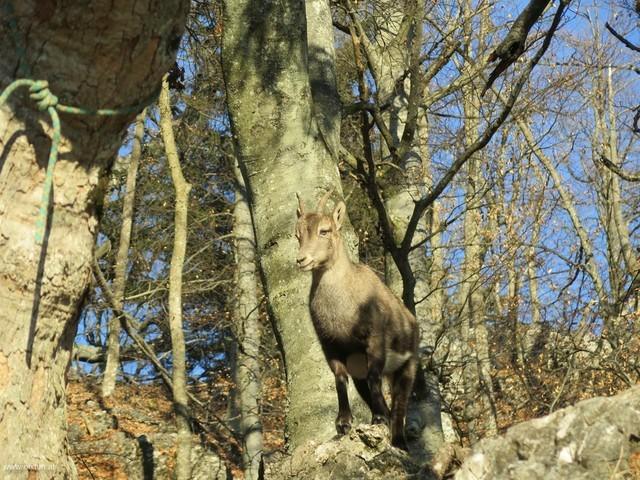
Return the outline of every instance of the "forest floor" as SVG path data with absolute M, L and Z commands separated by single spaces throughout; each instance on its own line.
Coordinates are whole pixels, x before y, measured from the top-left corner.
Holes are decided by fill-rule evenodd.
M 72 453 L 81 480 L 105 479 L 126 480 L 130 477 L 125 463 L 132 462 L 132 458 L 122 459 L 123 455 L 131 457 L 131 452 L 117 446 L 125 439 L 149 438 L 166 433 L 175 434 L 173 407 L 168 389 L 162 384 L 149 384 L 119 383 L 107 404 L 100 399 L 100 385 L 85 377 L 69 381 L 67 387 L 67 415 Z M 234 478 L 243 478 L 240 467 L 239 442 L 227 428 L 221 426 L 216 420 L 228 418 L 228 398 L 233 384 L 227 375 L 223 375 L 208 384 L 191 385 L 191 391 L 207 408 L 195 412 L 197 420 L 205 430 L 193 435 L 194 444 L 199 444 L 218 455 L 230 470 Z M 281 378 L 267 373 L 263 381 L 263 396 L 262 413 L 265 453 L 280 452 L 284 447 L 284 410 L 286 395 Z M 167 460 L 166 469 L 171 472 L 175 447 L 155 443 L 154 459 L 162 456 Z M 206 409 L 208 418 L 202 418 Z

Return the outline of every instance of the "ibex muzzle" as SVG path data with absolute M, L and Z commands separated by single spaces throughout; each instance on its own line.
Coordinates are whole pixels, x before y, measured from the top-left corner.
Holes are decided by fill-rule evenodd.
M 352 263 L 346 254 L 340 230 L 346 214 L 345 202 L 339 201 L 330 216 L 323 213 L 326 203 L 332 192 L 328 191 L 319 202 L 315 212 L 306 212 L 302 200 L 298 195 L 296 237 L 300 243 L 296 262 L 302 270 L 312 271 L 312 283 L 309 302 L 311 317 L 329 366 L 335 377 L 338 400 L 337 433 L 344 434 L 350 430 L 352 418 L 347 392 L 348 377 L 351 376 L 357 390 L 372 412 L 372 423 L 391 423 L 392 445 L 406 449 L 404 426 L 407 407 L 417 369 L 418 330 L 416 320 L 401 302 L 367 266 Z M 390 411 L 382 393 L 382 376 L 390 377 L 392 388 L 392 410 Z

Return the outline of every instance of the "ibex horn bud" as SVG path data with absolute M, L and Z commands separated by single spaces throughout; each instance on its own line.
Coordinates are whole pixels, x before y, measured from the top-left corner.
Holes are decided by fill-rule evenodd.
M 316 210 L 319 214 L 324 214 L 324 209 L 327 201 L 332 194 L 334 190 L 333 186 L 332 188 L 328 190 L 318 203 Z
M 302 216 L 304 213 L 304 207 L 303 202 L 298 192 L 296 192 L 296 197 L 298 201 L 298 210 L 297 208 L 298 217 Z

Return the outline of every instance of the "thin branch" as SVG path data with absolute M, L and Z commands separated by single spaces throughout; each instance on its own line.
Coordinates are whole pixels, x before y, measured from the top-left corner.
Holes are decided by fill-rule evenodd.
M 620 167 L 616 165 L 608 158 L 604 154 L 600 154 L 600 159 L 604 166 L 620 177 L 630 182 L 640 182 L 640 173 L 630 173 L 625 171 Z
M 96 259 L 94 259 L 92 266 L 94 276 L 114 314 L 120 316 L 122 322 L 122 326 L 126 332 L 134 341 L 145 355 L 158 371 L 162 379 L 168 388 L 172 390 L 172 382 L 170 374 L 163 366 L 152 348 L 138 333 L 134 326 L 137 321 L 129 313 L 118 307 L 110 287 Z M 226 422 L 221 419 L 207 409 L 207 414 L 212 416 L 216 422 L 232 435 L 224 438 L 231 443 L 232 448 L 237 449 L 238 445 L 233 438 L 234 432 L 227 426 Z M 206 408 L 205 404 L 191 393 L 187 392 L 190 400 L 199 407 Z M 197 422 L 202 429 L 216 435 L 220 434 L 207 429 L 196 419 L 192 417 L 192 421 Z

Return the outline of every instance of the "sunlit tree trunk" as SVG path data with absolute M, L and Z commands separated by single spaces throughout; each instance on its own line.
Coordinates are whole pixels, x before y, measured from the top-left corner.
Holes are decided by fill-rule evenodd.
M 611 317 L 617 317 L 624 308 L 623 302 L 629 278 L 633 278 L 638 268 L 636 255 L 631 244 L 629 226 L 623 215 L 622 206 L 620 180 L 618 176 L 603 165 L 600 157 L 604 156 L 615 165 L 620 165 L 618 150 L 618 137 L 615 106 L 615 93 L 612 76 L 612 69 L 610 64 L 607 68 L 596 72 L 594 78 L 595 89 L 589 96 L 594 114 L 595 127 L 592 138 L 592 151 L 593 161 L 599 176 L 595 179 L 600 216 L 607 240 L 608 266 L 612 306 Z
M 616 174 L 612 182 L 612 206 L 615 226 L 618 232 L 621 251 L 625 264 L 628 275 L 633 276 L 637 273 L 640 268 L 637 255 L 631 243 L 630 236 L 630 230 L 628 222 L 625 220 L 622 207 L 620 181 Z M 618 137 L 615 104 L 615 91 L 613 87 L 612 72 L 612 68 L 610 64 L 607 69 L 607 108 L 609 125 L 607 131 L 608 136 L 609 160 L 618 165 L 620 162 L 618 151 Z
M 531 323 L 530 328 L 523 340 L 523 349 L 525 361 L 531 358 L 532 354 L 537 353 L 533 350 L 536 345 L 542 332 L 543 322 L 539 292 L 538 281 L 538 268 L 536 254 L 536 248 L 539 242 L 542 223 L 546 220 L 543 214 L 544 198 L 544 191 L 542 188 L 542 180 L 538 166 L 534 164 L 531 169 L 535 172 L 535 177 L 537 181 L 538 187 L 541 191 L 537 193 L 537 197 L 534 201 L 533 219 L 530 238 L 529 245 L 526 249 L 526 273 L 529 290 L 529 294 L 531 314 Z
M 473 158 L 467 163 L 465 189 L 465 208 L 463 234 L 464 256 L 457 302 L 460 307 L 460 325 L 463 371 L 463 382 L 465 394 L 465 417 L 471 442 L 476 441 L 485 434 L 495 434 L 497 431 L 490 373 L 490 361 L 488 345 L 488 337 L 485 323 L 485 306 L 483 296 L 481 273 L 482 261 L 482 245 L 481 220 L 479 207 L 480 195 L 478 188 L 481 182 L 479 171 L 479 158 Z M 465 109 L 465 122 L 466 138 L 472 139 L 477 133 L 470 120 L 471 110 Z
M 184 264 L 187 242 L 188 202 L 191 185 L 184 179 L 173 131 L 168 80 L 164 77 L 159 99 L 160 125 L 167 158 L 175 191 L 174 241 L 169 274 L 169 321 L 172 349 L 172 393 L 177 429 L 177 445 L 175 475 L 177 480 L 187 480 L 191 478 L 191 438 L 190 415 L 188 403 L 186 361 L 186 357 L 182 315 L 182 272 Z
M 122 222 L 120 232 L 119 244 L 114 267 L 114 278 L 112 286 L 114 297 L 118 303 L 118 308 L 122 308 L 124 298 L 131 234 L 137 175 L 144 132 L 144 123 L 146 116 L 145 111 L 137 117 L 132 149 L 127 170 L 126 185 L 123 199 Z M 105 369 L 102 382 L 101 393 L 103 399 L 108 397 L 114 392 L 120 357 L 120 316 L 113 314 L 108 326 L 108 333 Z
M 299 191 L 306 204 L 312 206 L 329 189 L 335 189 L 334 199 L 342 196 L 338 170 L 329 148 L 331 142 L 322 137 L 329 132 L 319 128 L 314 112 L 309 66 L 313 52 L 307 50 L 307 38 L 304 3 L 298 0 L 268 3 L 257 9 L 247 0 L 235 0 L 226 3 L 224 12 L 223 65 L 231 120 L 238 147 L 240 165 L 245 178 L 254 219 L 257 252 L 259 256 L 271 316 L 275 323 L 285 358 L 289 406 L 286 419 L 286 430 L 289 446 L 295 447 L 309 440 L 325 440 L 335 435 L 336 398 L 333 376 L 326 364 L 309 316 L 308 305 L 310 277 L 295 267 L 297 246 L 294 236 L 296 202 L 295 193 Z M 347 243 L 353 245 L 353 236 L 347 228 Z M 270 48 L 264 49 L 265 42 L 270 43 Z
M 76 472 L 68 451 L 66 436 L 65 376 L 76 331 L 78 312 L 90 278 L 92 254 L 97 228 L 96 204 L 102 197 L 99 185 L 107 168 L 113 161 L 128 125 L 143 107 L 129 114 L 112 117 L 61 115 L 62 133 L 59 160 L 56 164 L 47 227 L 42 246 L 35 242 L 35 213 L 40 205 L 52 130 L 47 115 L 38 112 L 26 94 L 20 90 L 0 110 L 0 299 L 0 446 L 0 465 L 15 464 L 37 466 L 48 479 L 76 478 Z M 161 76 L 173 62 L 185 20 L 188 2 L 168 0 L 159 10 L 156 3 L 142 1 L 121 3 L 116 9 L 111 2 L 55 3 L 45 7 L 42 2 L 25 0 L 20 2 L 2 2 L 3 20 L 0 24 L 0 85 L 3 89 L 18 75 L 48 80 L 51 89 L 64 104 L 89 108 L 130 106 L 147 99 L 158 87 Z M 11 474 L 17 479 L 36 478 L 37 471 L 24 469 Z M 10 3 L 15 10 L 15 30 L 10 31 L 12 23 L 3 21 Z

